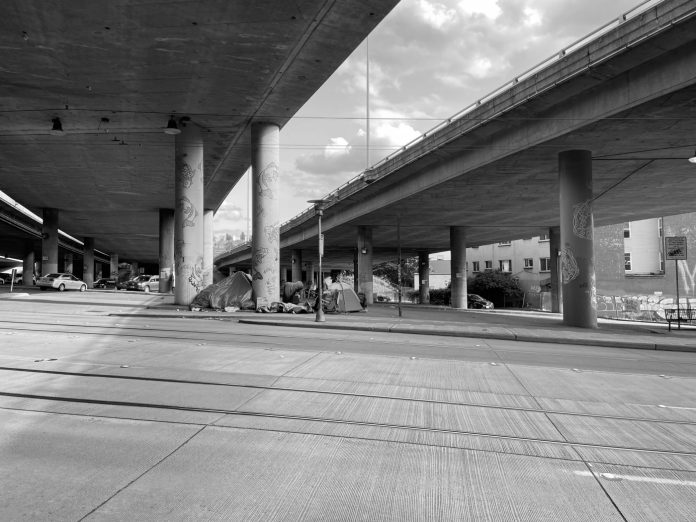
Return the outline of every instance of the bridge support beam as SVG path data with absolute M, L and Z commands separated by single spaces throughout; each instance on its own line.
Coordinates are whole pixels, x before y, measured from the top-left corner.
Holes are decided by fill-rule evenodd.
M 204 182 L 203 174 L 204 168 L 204 144 L 199 128 L 194 124 L 188 123 L 175 138 L 175 225 L 174 230 L 175 240 L 175 304 L 189 305 L 203 287 L 203 262 L 204 232 L 203 228 Z
M 63 259 L 63 272 L 69 273 L 72 274 L 74 273 L 73 258 L 73 254 L 69 252 L 64 254 Z
M 551 227 L 549 230 L 549 251 L 550 261 L 549 265 L 551 286 L 551 311 L 554 313 L 562 313 L 562 303 L 561 292 L 562 288 L 560 278 L 560 261 L 561 239 L 560 227 Z
M 592 182 L 592 151 L 582 150 L 570 150 L 559 153 L 560 217 L 561 250 L 560 251 L 562 282 L 563 321 L 565 325 L 586 328 L 597 328 L 596 291 L 593 245 Z
M 203 279 L 203 289 L 213 283 L 214 257 L 214 227 L 213 222 L 214 214 L 214 210 L 205 210 L 204 215 L 203 229 L 204 233 L 203 264 L 203 271 L 202 275 Z
M 293 249 L 292 252 L 291 268 L 292 272 L 291 278 L 291 282 L 302 281 L 302 249 Z
M 118 284 L 119 272 L 119 258 L 118 254 L 110 254 L 110 267 L 109 278 L 114 279 Z
M 357 242 L 357 292 L 358 294 L 362 293 L 365 298 L 365 306 L 373 304 L 373 254 L 372 231 L 371 227 L 363 226 L 358 227 Z
M 429 285 L 429 275 L 430 271 L 429 258 L 429 252 L 425 250 L 418 251 L 419 280 L 419 302 L 422 304 L 427 304 L 430 302 Z
M 94 256 L 94 237 L 83 237 L 83 273 L 82 280 L 84 281 L 88 288 L 93 288 L 94 284 L 95 263 Z
M 29 247 L 25 252 L 23 259 L 23 271 L 22 276 L 24 285 L 31 286 L 33 285 L 33 280 L 32 275 L 34 274 L 35 254 L 33 250 L 33 247 Z
M 464 309 L 468 308 L 467 293 L 466 252 L 466 228 L 459 226 L 451 226 L 450 230 L 451 272 L 451 308 Z
M 42 241 L 42 255 L 41 272 L 42 276 L 52 273 L 58 272 L 58 244 L 59 210 L 51 208 L 43 208 Z
M 269 304 L 280 299 L 280 263 L 279 218 L 280 212 L 278 187 L 279 165 L 279 126 L 272 123 L 254 123 L 251 129 L 252 167 L 252 287 L 257 307 Z
M 161 208 L 159 212 L 159 293 L 170 293 L 172 290 L 172 283 L 174 268 L 174 243 L 175 213 L 173 209 L 167 209 Z

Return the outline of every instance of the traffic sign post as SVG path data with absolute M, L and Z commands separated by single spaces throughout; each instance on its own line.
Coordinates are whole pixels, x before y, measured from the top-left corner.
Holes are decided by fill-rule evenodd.
M 665 257 L 668 261 L 674 259 L 675 263 L 676 291 L 677 309 L 677 321 L 678 329 L 680 329 L 681 318 L 680 309 L 679 284 L 678 261 L 687 259 L 687 241 L 685 236 L 674 236 L 670 237 L 665 237 Z

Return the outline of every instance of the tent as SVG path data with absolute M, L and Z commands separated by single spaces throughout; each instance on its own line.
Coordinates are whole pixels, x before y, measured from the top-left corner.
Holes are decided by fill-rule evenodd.
M 253 298 L 251 280 L 249 276 L 242 272 L 235 272 L 235 273 L 215 284 L 210 285 L 197 294 L 190 306 L 191 309 L 203 309 L 210 308 L 220 310 L 230 308 L 236 308 L 244 310 L 255 309 L 255 304 Z
M 330 295 L 328 302 L 325 306 L 325 310 L 329 312 L 339 312 L 343 313 L 363 311 L 359 299 L 357 295 L 350 285 L 342 282 L 337 282 L 330 285 L 328 288 Z

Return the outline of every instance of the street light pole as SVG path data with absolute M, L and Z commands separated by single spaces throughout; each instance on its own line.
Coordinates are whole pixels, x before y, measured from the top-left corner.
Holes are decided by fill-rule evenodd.
M 318 292 L 316 304 L 317 307 L 316 312 L 315 322 L 325 322 L 325 318 L 322 301 L 323 289 L 322 258 L 323 256 L 324 244 L 322 232 L 323 200 L 310 200 L 309 203 L 315 204 L 315 211 L 318 216 L 318 267 L 319 273 Z

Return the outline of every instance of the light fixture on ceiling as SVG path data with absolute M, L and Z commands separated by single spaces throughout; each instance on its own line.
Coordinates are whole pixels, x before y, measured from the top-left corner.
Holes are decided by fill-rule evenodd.
M 694 155 L 687 160 L 691 163 L 692 163 L 696 164 L 696 152 L 694 152 Z
M 169 120 L 167 124 L 167 127 L 163 129 L 164 133 L 170 135 L 176 135 L 181 133 L 181 131 L 178 127 L 175 119 L 173 115 L 171 115 Z
M 56 117 L 52 119 L 52 128 L 50 132 L 53 135 L 63 135 L 64 133 L 60 119 L 60 118 Z

